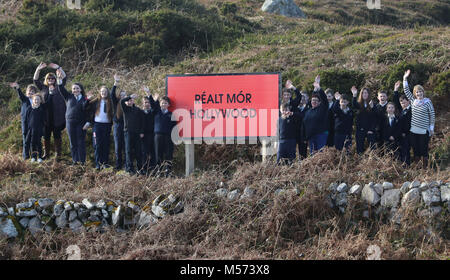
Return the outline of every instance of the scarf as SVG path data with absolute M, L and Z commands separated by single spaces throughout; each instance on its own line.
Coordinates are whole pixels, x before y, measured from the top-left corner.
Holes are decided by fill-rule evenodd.
M 427 104 L 429 102 L 430 102 L 432 101 L 428 98 L 423 98 L 422 100 L 416 99 L 414 100 L 413 105 L 416 106 L 423 106 Z

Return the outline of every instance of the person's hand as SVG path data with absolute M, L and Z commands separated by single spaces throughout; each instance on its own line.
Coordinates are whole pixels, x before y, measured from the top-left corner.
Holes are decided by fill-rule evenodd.
M 393 136 L 390 136 L 389 139 L 390 141 L 394 141 L 395 140 Z
M 399 88 L 401 84 L 401 81 L 397 81 L 394 86 L 394 91 L 398 91 Z
M 141 133 L 140 136 L 140 138 L 144 138 L 144 134 Z
M 341 94 L 339 92 L 335 92 L 334 96 L 337 101 L 339 101 L 341 97 Z
M 114 74 L 114 85 L 118 85 L 116 84 L 120 81 L 120 77 L 116 74 Z
M 374 106 L 373 100 L 370 100 L 369 104 L 370 108 L 373 108 Z
M 353 97 L 357 97 L 357 90 L 356 86 L 352 86 L 351 91 L 353 95 Z
M 151 94 L 149 88 L 146 86 L 142 86 L 142 90 L 148 95 L 150 95 Z
M 373 134 L 373 131 L 368 131 L 367 134 Z
M 133 94 L 130 96 L 132 99 L 136 99 L 137 97 L 137 95 L 136 94 Z
M 404 133 L 402 133 L 402 137 L 406 137 L 406 134 Z
M 40 70 L 41 70 L 47 67 L 47 64 L 45 62 L 41 62 L 38 66 L 37 69 Z
M 19 88 L 19 84 L 16 82 L 11 83 L 9 84 L 11 88 L 18 89 Z
M 58 79 L 62 79 L 63 77 L 62 71 L 59 69 L 58 70 L 57 68 L 56 73 Z
M 405 73 L 403 77 L 403 80 L 407 80 L 407 79 L 409 76 L 411 72 L 409 68 Z
M 89 100 L 93 99 L 94 95 L 93 97 L 93 92 L 92 91 L 88 91 L 86 94 L 86 98 Z
M 90 128 L 90 123 L 89 122 L 85 123 L 85 124 L 82 129 L 84 130 L 88 130 L 89 126 Z
M 51 63 L 47 66 L 49 67 L 56 70 L 57 69 L 61 67 L 59 65 L 54 63 Z
M 320 75 L 317 75 L 315 78 L 315 82 L 319 84 L 320 84 Z
M 120 94 L 120 98 L 122 98 L 126 97 L 126 91 L 121 91 Z
M 430 129 L 429 131 L 429 135 L 431 138 L 434 134 L 434 130 Z
M 287 79 L 285 86 L 287 89 L 295 89 L 295 86 L 293 86 L 292 81 L 288 80 Z

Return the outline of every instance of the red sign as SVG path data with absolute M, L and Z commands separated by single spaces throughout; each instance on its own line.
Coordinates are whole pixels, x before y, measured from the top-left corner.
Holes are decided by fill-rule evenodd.
M 216 74 L 194 75 L 167 75 L 166 80 L 167 95 L 171 100 L 171 110 L 178 120 L 179 137 L 196 139 L 201 138 L 206 139 L 254 137 L 275 137 L 277 133 L 277 122 L 279 113 L 279 97 L 281 89 L 281 73 L 250 73 L 248 74 Z

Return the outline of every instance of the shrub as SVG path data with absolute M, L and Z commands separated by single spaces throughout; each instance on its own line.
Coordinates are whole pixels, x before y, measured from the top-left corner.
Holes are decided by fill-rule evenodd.
M 433 89 L 433 92 L 438 96 L 446 97 L 450 97 L 450 70 L 440 73 L 434 73 L 430 78 L 427 83 L 428 86 Z
M 391 66 L 387 72 L 381 78 L 381 89 L 388 90 L 393 88 L 396 81 L 402 80 L 404 74 L 406 70 L 411 69 L 411 74 L 408 80 L 409 84 L 411 87 L 418 84 L 424 85 L 427 82 L 428 78 L 434 70 L 434 66 L 430 65 L 431 64 L 416 62 L 417 61 L 409 62 L 403 61 L 399 63 Z
M 365 74 L 354 70 L 350 70 L 339 68 L 332 68 L 330 69 L 318 71 L 321 79 L 321 86 L 323 89 L 327 88 L 331 88 L 334 92 L 338 91 L 342 94 L 344 93 L 348 93 L 353 85 L 359 88 L 363 85 Z M 307 84 L 307 88 L 312 90 L 313 79 Z

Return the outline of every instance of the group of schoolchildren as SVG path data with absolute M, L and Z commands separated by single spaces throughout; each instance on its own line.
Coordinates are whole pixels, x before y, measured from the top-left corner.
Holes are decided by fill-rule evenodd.
M 334 147 L 338 150 L 344 150 L 349 153 L 351 148 L 354 122 L 356 127 L 355 138 L 357 154 L 362 154 L 366 149 L 366 139 L 369 150 L 379 148 L 382 153 L 392 153 L 396 159 L 400 160 L 407 165 L 411 164 L 410 151 L 412 147 L 415 162 L 421 161 L 424 167 L 428 165 L 428 145 L 430 137 L 434 134 L 435 113 L 431 100 L 424 97 L 424 88 L 420 85 L 416 85 L 411 93 L 407 80 L 410 74 L 410 69 L 404 73 L 403 82 L 404 95 L 399 95 L 400 81 L 395 83 L 392 102 L 388 101 L 387 91 L 379 91 L 377 95 L 378 103 L 374 104 L 368 88 L 362 88 L 359 93 L 355 85 L 350 89 L 352 96 L 346 94 L 334 93 L 332 89 L 322 90 L 320 86 L 320 76 L 315 77 L 314 88 L 310 101 L 306 91 L 301 92 L 288 80 L 282 93 L 278 131 L 280 138 L 277 156 L 277 162 L 284 162 L 291 163 L 296 157 L 296 150 L 298 146 L 299 159 L 306 158 L 308 143 L 311 156 L 326 146 Z M 291 98 L 294 91 L 296 98 Z
M 165 96 L 161 97 L 157 94 L 153 97 L 147 87 L 142 88 L 146 95 L 143 99 L 143 105 L 141 109 L 135 105 L 136 94 L 127 95 L 124 90 L 117 96 L 116 91 L 120 78 L 114 74 L 114 85 L 110 91 L 106 86 L 102 86 L 96 96 L 90 92 L 86 93 L 81 83 L 72 83 L 71 93 L 65 88 L 66 80 L 66 74 L 60 66 L 54 63 L 47 64 L 42 62 L 37 68 L 34 75 L 34 84 L 28 85 L 24 95 L 17 83 L 10 83 L 11 87 L 17 90 L 21 103 L 21 118 L 23 149 L 22 155 L 25 160 L 31 158 L 32 162 L 41 162 L 50 156 L 51 146 L 51 135 L 53 134 L 55 154 L 55 159 L 59 160 L 61 156 L 62 142 L 61 133 L 66 127 L 69 140 L 72 160 L 72 164 L 84 165 L 86 160 L 86 132 L 91 125 L 96 168 L 101 169 L 109 166 L 110 136 L 113 127 L 115 154 L 115 170 L 122 170 L 125 156 L 125 170 L 131 174 L 144 174 L 149 175 L 159 173 L 166 176 L 170 174 L 172 166 L 173 150 L 173 143 L 171 139 L 171 132 L 176 123 L 172 119 L 172 114 L 168 109 L 171 100 Z M 43 82 L 39 80 L 40 71 L 47 67 L 56 70 L 56 74 L 51 72 L 46 75 Z M 43 147 L 41 140 L 44 136 Z

